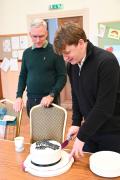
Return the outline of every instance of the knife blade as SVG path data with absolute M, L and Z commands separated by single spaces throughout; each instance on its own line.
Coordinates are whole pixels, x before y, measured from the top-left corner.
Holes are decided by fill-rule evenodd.
M 61 149 L 65 148 L 68 144 L 71 139 L 72 139 L 72 135 L 71 135 L 68 137 L 67 138 L 61 145 Z

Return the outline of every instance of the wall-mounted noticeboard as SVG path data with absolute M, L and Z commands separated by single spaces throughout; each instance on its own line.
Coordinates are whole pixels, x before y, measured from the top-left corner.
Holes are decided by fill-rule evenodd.
M 113 53 L 117 58 L 119 62 L 120 65 L 120 21 L 116 21 L 114 22 L 106 22 L 98 23 L 98 43 L 99 47 L 100 47 L 109 51 Z
M 3 60 L 5 57 L 9 59 L 12 58 L 17 58 L 19 61 L 20 59 L 21 61 L 23 52 L 29 45 L 28 35 L 25 33 L 21 34 L 17 34 L 5 35 L 0 35 L 0 60 Z

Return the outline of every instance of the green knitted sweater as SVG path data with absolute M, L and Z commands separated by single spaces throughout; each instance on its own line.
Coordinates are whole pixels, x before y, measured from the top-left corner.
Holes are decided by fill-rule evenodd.
M 64 61 L 62 57 L 63 56 L 59 56 L 54 53 L 52 45 L 49 42 L 46 48 L 38 48 L 32 49 L 31 47 L 25 50 L 23 54 L 22 64 L 20 73 L 19 78 L 17 94 L 17 97 L 22 97 L 25 88 L 27 88 L 27 96 L 30 97 L 37 97 L 42 96 L 40 97 L 47 95 L 52 92 L 57 96 L 60 92 L 64 86 L 66 82 L 66 69 Z

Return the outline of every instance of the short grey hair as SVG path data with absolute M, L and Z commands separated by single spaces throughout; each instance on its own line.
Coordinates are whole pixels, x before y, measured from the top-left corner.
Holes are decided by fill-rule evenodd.
M 39 18 L 35 19 L 31 22 L 30 28 L 34 27 L 38 27 L 42 26 L 46 27 L 47 30 L 47 22 L 45 20 L 41 19 L 37 19 Z

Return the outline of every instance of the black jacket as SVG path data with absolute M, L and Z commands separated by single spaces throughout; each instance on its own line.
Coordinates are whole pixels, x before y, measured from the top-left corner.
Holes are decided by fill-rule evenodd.
M 80 72 L 80 70 L 77 64 L 75 65 L 68 64 L 68 73 L 70 80 L 72 90 L 73 112 L 73 122 L 72 124 L 79 127 L 84 116 L 85 121 L 82 126 L 81 126 L 77 136 L 80 140 L 85 142 L 89 138 L 97 133 L 108 133 L 115 132 L 120 134 L 120 68 L 118 62 L 116 58 L 113 54 L 95 46 L 88 40 L 87 51 L 87 55 L 83 65 Z

